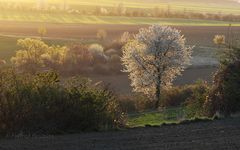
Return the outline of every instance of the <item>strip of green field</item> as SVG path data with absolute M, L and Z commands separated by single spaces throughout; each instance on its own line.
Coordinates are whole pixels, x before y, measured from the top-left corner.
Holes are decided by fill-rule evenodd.
M 174 108 L 168 109 L 161 111 L 157 112 L 155 111 L 151 112 L 147 112 L 134 114 L 130 114 L 128 117 L 128 121 L 127 125 L 130 127 L 142 127 L 146 125 L 160 125 L 164 123 L 177 123 L 186 118 L 182 118 L 184 117 L 184 109 L 180 107 L 178 108 Z
M 215 21 L 211 20 L 191 19 L 166 18 L 162 18 L 140 17 L 127 17 L 105 16 L 87 16 L 72 14 L 51 14 L 47 13 L 43 14 L 37 13 L 29 13 L 6 12 L 4 13 L 0 13 L 0 21 L 8 21 L 25 22 L 29 22 L 60 23 L 67 23 L 72 24 L 70 23 L 79 24 L 127 24 L 131 25 L 150 24 L 172 25 L 193 26 L 228 26 L 230 22 L 233 26 L 240 26 L 240 22 Z
M 111 7 L 115 7 L 120 3 L 124 4 L 125 7 L 132 8 L 151 8 L 158 7 L 164 9 L 166 9 L 169 5 L 171 8 L 171 10 L 176 11 L 181 11 L 185 10 L 193 12 L 212 13 L 217 13 L 221 12 L 223 14 L 240 14 L 240 4 L 233 0 L 210 0 L 212 1 L 204 0 L 199 1 L 195 0 L 196 1 L 190 0 L 170 0 L 172 1 L 166 0 L 120 0 L 122 1 L 116 0 L 87 0 L 89 1 L 83 0 L 65 0 L 65 3 L 69 6 L 78 9 L 83 9 L 83 7 L 89 6 L 96 7 L 94 6 Z M 61 5 L 64 3 L 64 0 L 48 0 L 48 4 Z M 29 3 L 29 4 L 33 4 L 37 1 L 27 0 L 18 0 L 18 2 Z M 8 0 L 11 1 L 17 1 L 15 0 Z

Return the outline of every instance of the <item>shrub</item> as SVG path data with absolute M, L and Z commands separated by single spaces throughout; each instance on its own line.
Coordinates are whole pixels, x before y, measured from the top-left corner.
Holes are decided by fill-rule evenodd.
M 225 44 L 225 36 L 223 35 L 215 35 L 214 39 L 213 40 L 214 43 L 220 45 Z
M 188 98 L 184 104 L 185 106 L 185 113 L 186 117 L 190 118 L 199 117 L 203 117 L 205 116 L 204 105 L 206 99 L 208 95 L 210 87 L 206 82 L 200 81 L 195 84 L 193 89 L 192 92 L 191 96 Z
M 0 71 L 0 134 L 3 135 L 14 135 L 19 133 L 30 134 L 47 134 L 68 133 L 86 131 L 108 129 L 119 126 L 123 119 L 124 119 L 116 101 L 116 98 L 112 92 L 103 87 L 97 86 L 91 83 L 88 79 L 76 77 L 70 79 L 66 81 L 60 81 L 59 76 L 53 72 L 46 72 L 33 75 L 25 74 L 18 74 L 12 69 Z
M 114 41 L 106 45 L 105 44 L 106 55 L 108 50 L 113 49 L 117 52 L 116 55 L 117 53 L 120 57 L 122 54 L 122 48 L 124 44 L 125 43 L 121 43 L 121 42 L 117 40 L 115 41 Z
M 25 38 L 27 39 L 22 39 L 18 40 L 18 45 L 22 48 L 16 52 L 16 56 L 11 58 L 12 63 L 13 63 L 18 70 L 25 72 L 35 73 L 39 70 L 42 70 L 46 68 L 56 69 L 60 66 L 65 62 L 66 56 L 68 49 L 65 47 L 57 46 L 49 46 L 39 39 L 35 39 Z
M 214 84 L 211 90 L 208 98 L 205 104 L 205 108 L 207 112 L 207 115 L 212 116 L 217 112 L 224 115 L 224 116 L 228 116 L 233 113 L 240 111 L 240 61 L 235 61 L 235 62 L 228 65 L 222 69 L 217 72 L 214 78 Z
M 109 57 L 113 55 L 117 55 L 118 54 L 117 50 L 113 49 L 109 49 L 105 51 L 105 54 Z
M 66 66 L 64 71 L 66 72 L 75 73 L 89 72 L 91 70 L 90 68 L 92 67 L 93 59 L 94 59 L 92 53 L 90 53 L 89 49 L 88 51 L 88 47 L 89 46 L 80 44 L 77 44 L 70 46 L 67 56 L 67 59 L 65 65 Z
M 224 46 L 229 46 L 229 48 L 225 50 L 221 58 L 220 59 L 220 66 L 214 77 L 214 82 L 213 86 L 205 103 L 205 107 L 206 113 L 207 115 L 212 116 L 216 113 L 218 112 L 224 116 L 228 116 L 239 111 L 240 111 L 240 58 L 240 48 L 235 47 L 231 48 L 231 44 L 227 44 Z
M 113 55 L 111 55 L 108 62 L 109 68 L 112 73 L 119 73 L 117 74 L 121 73 L 122 67 L 121 63 L 121 59 L 119 55 L 115 54 Z
M 152 109 L 154 108 L 154 106 L 151 99 L 146 97 L 146 96 L 139 94 L 135 94 L 133 95 L 123 95 L 119 97 L 119 103 L 121 110 L 124 110 L 122 111 L 130 113 L 133 112 L 139 112 Z
M 93 44 L 89 46 L 89 52 L 92 54 L 93 58 L 93 62 L 94 64 L 105 63 L 107 62 L 107 58 L 103 51 L 104 49 L 101 45 L 97 44 Z
M 198 80 L 196 83 L 188 85 L 181 86 L 177 86 L 164 90 L 161 97 L 162 101 L 161 106 L 164 107 L 178 107 L 184 105 L 190 99 L 195 99 L 193 98 L 195 94 L 200 92 L 202 90 L 207 90 L 208 86 L 208 84 L 204 81 Z
M 182 86 L 178 87 L 180 86 L 173 87 L 169 89 L 163 91 L 162 96 L 162 101 L 161 106 L 164 107 L 176 107 L 181 106 L 185 101 L 186 103 L 187 98 L 188 98 L 192 95 L 193 91 L 193 86 L 191 85 L 187 85 L 189 86 Z
M 105 40 L 107 36 L 107 32 L 104 30 L 99 30 L 97 33 L 97 38 L 100 40 Z

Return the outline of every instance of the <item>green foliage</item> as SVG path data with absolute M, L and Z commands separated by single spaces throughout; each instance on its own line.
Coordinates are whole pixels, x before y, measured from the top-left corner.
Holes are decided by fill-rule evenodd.
M 239 81 L 240 75 L 240 48 L 234 47 L 233 48 L 232 43 L 224 43 L 225 48 L 223 52 L 220 56 L 220 66 L 217 72 L 215 73 L 214 78 L 214 83 L 205 103 L 205 107 L 206 113 L 207 115 L 212 116 L 216 114 L 217 113 L 219 113 L 225 116 L 229 116 L 233 113 L 240 111 L 240 98 L 239 100 L 240 93 L 239 89 L 240 85 L 240 79 Z M 221 44 L 223 43 L 215 42 L 217 44 Z
M 228 116 L 233 113 L 240 111 L 240 49 L 238 48 L 235 48 L 231 49 L 226 49 L 224 54 L 220 61 L 221 63 L 219 69 L 216 73 L 214 77 L 214 84 L 207 99 L 205 103 L 206 114 L 210 116 L 212 116 L 217 112 L 224 115 L 224 116 Z
M 130 96 L 123 96 L 125 95 L 119 97 L 119 104 L 121 108 L 123 111 L 128 113 L 141 112 L 148 110 L 150 110 L 154 108 L 153 101 L 149 98 L 143 95 L 139 94 L 134 94 Z
M 209 92 L 210 86 L 209 87 L 208 83 L 202 81 L 198 81 L 193 87 L 192 93 L 190 97 L 188 97 L 188 98 L 184 104 L 185 106 L 185 116 L 188 118 L 203 117 L 204 115 L 204 104 Z
M 53 72 L 40 73 L 36 75 L 22 74 L 18 74 L 12 69 L 0 71 L 0 135 L 13 135 L 21 133 L 28 134 L 52 134 L 86 131 L 108 129 L 116 127 L 123 124 L 124 117 L 119 110 L 118 103 L 116 103 L 116 99 L 112 92 L 111 92 L 105 88 L 94 85 L 87 79 L 77 77 L 64 81 L 60 81 L 59 76 Z
M 209 87 L 209 85 L 205 82 L 200 80 L 193 84 L 181 86 L 176 86 L 169 89 L 163 91 L 161 99 L 162 99 L 162 101 L 161 106 L 164 107 L 168 108 L 169 107 L 175 107 L 184 106 L 196 103 L 199 101 L 197 100 L 203 101 L 205 100 L 200 100 L 201 98 L 199 97 L 203 97 L 207 95 L 204 93 L 208 91 Z
M 194 85 L 188 85 L 184 86 L 176 86 L 169 89 L 163 91 L 162 94 L 161 100 L 162 98 L 161 106 L 164 107 L 176 107 L 180 106 L 185 102 L 186 102 L 189 97 L 193 94 L 195 87 Z
M 100 40 L 105 40 L 107 36 L 107 32 L 104 30 L 99 30 L 97 33 L 97 38 Z

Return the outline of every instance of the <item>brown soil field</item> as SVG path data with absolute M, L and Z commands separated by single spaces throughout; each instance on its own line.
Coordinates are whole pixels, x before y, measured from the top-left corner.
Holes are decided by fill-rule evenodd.
M 178 125 L 165 126 L 159 127 L 151 127 L 130 129 L 121 131 L 100 132 L 92 133 L 87 133 L 71 135 L 57 136 L 49 136 L 26 138 L 4 139 L 0 140 L 0 149 L 3 150 L 162 150 L 160 149 L 167 150 L 196 150 L 240 150 L 240 118 L 230 118 L 232 119 L 219 120 L 208 122 L 202 122 Z
M 38 36 L 37 30 L 40 26 L 44 25 L 47 29 L 48 32 L 46 36 L 53 38 L 76 39 L 92 39 L 96 38 L 96 34 L 99 29 L 107 31 L 108 35 L 110 39 L 118 38 L 123 32 L 127 31 L 133 33 L 135 33 L 140 29 L 138 28 L 147 27 L 147 25 L 100 25 L 88 24 L 90 25 L 84 24 L 54 24 L 50 23 L 46 24 L 32 23 L 21 23 L 1 21 L 0 24 L 0 34 L 5 35 L 29 36 Z M 209 46 L 213 46 L 212 40 L 215 34 L 224 34 L 227 36 L 229 31 L 229 27 L 213 26 L 174 26 L 178 29 L 181 30 L 187 39 L 188 44 L 194 45 Z M 240 38 L 240 27 L 232 27 L 231 31 L 232 33 L 232 38 L 237 39 L 235 38 Z
M 97 31 L 101 29 L 107 31 L 108 35 L 108 39 L 115 39 L 119 37 L 123 32 L 128 31 L 132 33 L 136 33 L 141 27 L 148 27 L 143 25 L 97 25 L 75 24 L 51 24 L 49 23 L 45 25 L 47 29 L 47 38 L 60 38 L 68 40 L 73 39 L 83 39 L 87 40 L 91 39 L 95 39 Z M 176 26 L 176 28 L 180 29 L 186 37 L 189 44 L 199 46 L 212 47 L 213 45 L 212 38 L 217 34 L 223 34 L 228 35 L 229 27 L 215 27 L 211 26 L 207 27 L 193 26 Z M 4 35 L 21 36 L 38 36 L 37 29 L 44 24 L 34 23 L 27 23 L 5 22 L 1 21 L 0 24 L 0 34 Z M 191 83 L 196 82 L 197 79 L 201 79 L 211 81 L 212 75 L 216 69 L 216 67 L 202 66 L 194 66 L 186 70 L 181 77 L 178 77 L 174 84 L 177 85 L 187 84 Z M 124 93 L 126 94 L 131 92 L 130 82 L 126 74 L 122 74 L 118 75 L 114 75 L 110 76 L 102 75 L 89 75 L 95 81 L 103 81 L 110 84 L 110 87 L 118 93 Z M 234 38 L 239 37 L 240 39 L 240 27 L 232 27 L 232 35 Z
M 216 70 L 217 69 L 216 67 L 204 66 L 202 67 L 195 67 L 186 69 L 183 73 L 182 76 L 180 76 L 175 80 L 174 85 L 181 85 L 194 83 L 199 79 L 205 80 L 209 82 L 213 81 L 212 80 L 212 76 Z M 90 78 L 97 82 L 98 81 L 102 81 L 105 83 L 109 84 L 110 88 L 114 90 L 116 93 L 121 94 L 130 94 L 132 90 L 132 89 L 130 86 L 130 81 L 127 74 L 121 74 L 119 75 L 113 75 L 109 76 L 101 75 L 89 75 Z

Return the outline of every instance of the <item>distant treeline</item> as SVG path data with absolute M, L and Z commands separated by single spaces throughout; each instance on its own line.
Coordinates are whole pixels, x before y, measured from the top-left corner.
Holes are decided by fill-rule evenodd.
M 223 21 L 240 21 L 240 15 L 232 14 L 226 14 L 221 12 L 215 13 L 199 12 L 191 10 L 185 8 L 182 10 L 175 10 L 171 8 L 171 5 L 167 5 L 167 6 L 163 8 L 164 7 L 144 8 L 132 8 L 126 7 L 123 3 L 119 3 L 118 5 L 111 7 L 89 6 L 80 6 L 82 7 L 71 6 L 64 3 L 62 4 L 51 4 L 37 3 L 27 4 L 23 3 L 5 2 L 0 2 L 0 10 L 3 11 L 19 11 L 24 12 L 35 11 L 33 12 L 39 11 L 42 13 L 63 13 L 81 15 L 86 15 L 109 16 L 115 16 L 138 17 L 145 17 L 168 18 L 172 18 L 195 19 L 205 19 Z

